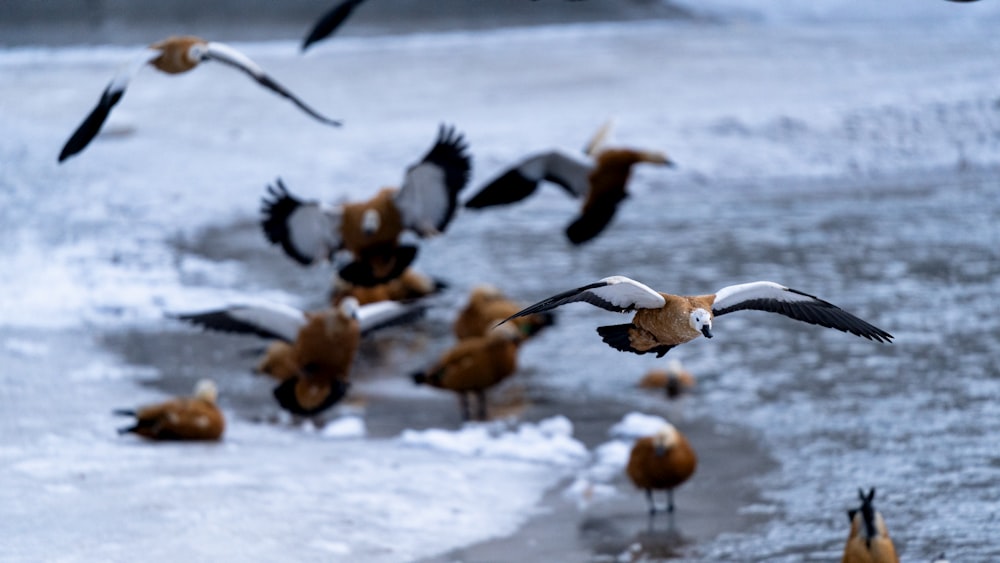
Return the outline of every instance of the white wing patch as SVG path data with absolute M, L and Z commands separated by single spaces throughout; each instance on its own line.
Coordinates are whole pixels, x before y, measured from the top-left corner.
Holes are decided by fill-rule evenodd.
M 644 284 L 623 276 L 613 276 L 600 280 L 608 285 L 587 290 L 600 299 L 616 307 L 623 308 L 630 308 L 651 309 L 663 307 L 666 303 L 662 295 Z
M 265 75 L 264 70 L 248 57 L 239 51 L 223 43 L 213 42 L 207 42 L 207 53 L 209 57 L 238 67 L 242 69 L 257 78 L 261 77 Z
M 307 319 L 304 312 L 293 307 L 272 303 L 266 304 L 242 305 L 233 306 L 227 309 L 226 313 L 235 320 L 281 336 L 285 340 L 289 342 L 295 341 L 299 330 L 305 325 Z
M 317 203 L 303 204 L 287 218 L 289 237 L 291 242 L 302 255 L 310 257 L 315 261 L 322 261 L 328 259 L 331 254 L 340 248 L 342 242 L 340 235 L 342 216 L 342 206 L 325 206 Z
M 395 196 L 394 201 L 401 214 L 405 225 L 423 236 L 430 236 L 438 234 L 437 225 L 444 221 L 447 215 L 450 199 L 444 171 L 438 166 L 428 161 L 409 167 L 402 186 Z
M 123 92 L 127 87 L 132 78 L 146 65 L 161 54 L 160 50 L 149 49 L 145 49 L 132 60 L 120 68 L 112 79 L 107 88 L 109 93 L 114 93 Z
M 758 281 L 724 287 L 717 292 L 713 305 L 713 310 L 724 310 L 748 301 L 764 299 L 791 303 L 798 302 L 816 301 L 814 297 L 793 292 L 786 287 L 776 283 L 767 281 Z
M 588 175 L 593 168 L 594 164 L 592 160 L 580 155 L 571 154 L 558 149 L 529 157 L 518 165 L 517 169 L 521 175 L 533 181 L 539 181 L 546 180 L 556 182 L 576 197 L 580 197 L 588 192 Z

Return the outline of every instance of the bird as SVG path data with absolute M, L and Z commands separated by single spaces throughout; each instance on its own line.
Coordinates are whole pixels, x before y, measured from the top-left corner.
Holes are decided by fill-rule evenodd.
M 471 291 L 466 305 L 458 314 L 453 324 L 453 333 L 458 340 L 487 335 L 498 319 L 509 317 L 521 309 L 521 305 L 505 296 L 498 288 L 489 284 L 481 284 L 474 287 Z M 543 329 L 555 323 L 553 313 L 546 312 L 519 318 L 514 321 L 518 329 L 525 338 L 533 337 Z
M 177 319 L 216 331 L 259 335 L 266 338 L 275 338 L 285 343 L 271 345 L 257 367 L 282 382 L 272 392 L 281 407 L 295 415 L 312 416 L 322 412 L 338 402 L 347 393 L 351 367 L 362 336 L 384 327 L 406 322 L 423 314 L 425 307 L 420 305 L 383 302 L 361 306 L 355 298 L 346 298 L 336 307 L 310 312 L 275 304 L 234 305 L 220 310 L 176 315 Z
M 654 435 L 641 438 L 635 442 L 631 450 L 626 470 L 627 475 L 637 488 L 645 490 L 650 516 L 656 515 L 657 509 L 653 494 L 653 490 L 666 490 L 668 502 L 666 509 L 668 513 L 674 513 L 673 489 L 685 482 L 693 475 L 697 466 L 697 455 L 683 434 L 671 424 L 667 423 L 658 430 Z
M 412 231 L 423 238 L 441 234 L 455 214 L 458 193 L 465 187 L 470 174 L 471 162 L 463 135 L 453 128 L 441 125 L 434 145 L 421 160 L 407 168 L 401 189 L 384 188 L 367 201 L 332 205 L 322 204 L 316 201 L 304 201 L 291 195 L 279 177 L 275 185 L 268 186 L 268 193 L 262 201 L 262 228 L 268 240 L 273 244 L 280 245 L 287 255 L 302 265 L 310 265 L 329 258 L 342 249 L 350 254 L 354 260 L 339 270 L 340 277 L 353 284 L 363 286 L 378 285 L 400 276 L 416 257 L 416 246 L 400 243 L 399 239 L 404 231 Z
M 557 149 L 530 154 L 490 182 L 465 203 L 465 207 L 477 209 L 520 201 L 535 192 L 540 182 L 545 181 L 560 185 L 571 197 L 584 199 L 580 215 L 566 227 L 565 233 L 572 244 L 579 245 L 589 241 L 601 233 L 611 222 L 619 204 L 628 195 L 626 189 L 633 165 L 647 163 L 671 167 L 675 165 L 663 152 L 620 147 L 602 148 L 603 139 L 609 134 L 611 122 L 602 127 L 590 142 L 581 155 Z
M 694 376 L 682 366 L 679 361 L 674 360 L 669 363 L 666 369 L 657 369 L 651 370 L 645 374 L 639 383 L 639 387 L 647 389 L 663 389 L 669 398 L 675 398 L 694 387 L 696 383 Z
M 714 294 L 694 296 L 681 296 L 658 292 L 639 282 L 621 275 L 608 277 L 587 285 L 561 293 L 530 306 L 507 318 L 503 322 L 529 315 L 551 310 L 564 304 L 581 301 L 615 312 L 635 312 L 631 323 L 599 327 L 597 331 L 605 343 L 618 350 L 637 354 L 654 353 L 660 358 L 671 349 L 701 336 L 713 338 L 713 318 L 739 310 L 757 310 L 777 313 L 799 321 L 847 332 L 873 341 L 891 343 L 892 335 L 818 297 L 768 281 L 759 281 L 723 287 Z
M 364 0 L 343 0 L 325 13 L 314 25 L 310 30 L 303 42 L 301 48 L 302 52 L 306 51 L 311 45 L 326 38 L 334 33 Z
M 96 106 L 75 131 L 63 147 L 58 158 L 60 163 L 83 150 L 98 133 L 113 107 L 119 102 L 132 78 L 147 64 L 167 74 L 179 74 L 191 70 L 204 61 L 217 61 L 243 71 L 261 85 L 288 99 L 306 113 L 322 123 L 333 126 L 340 126 L 342 122 L 324 116 L 309 106 L 272 78 L 260 67 L 243 53 L 224 43 L 207 41 L 196 36 L 171 36 L 161 41 L 151 44 L 115 75 L 103 92 Z
M 867 495 L 859 488 L 858 493 L 861 503 L 860 508 L 848 510 L 848 517 L 851 523 L 851 527 L 842 558 L 842 563 L 898 563 L 899 559 L 895 551 L 895 547 L 890 537 L 882 514 L 875 509 L 872 503 L 875 495 L 875 489 L 871 488 Z
M 119 409 L 114 411 L 115 415 L 130 416 L 136 419 L 135 424 L 118 429 L 119 434 L 133 433 L 151 440 L 172 440 L 209 441 L 220 440 L 225 428 L 225 419 L 217 404 L 217 388 L 214 382 L 205 378 L 197 382 L 193 397 L 176 398 L 160 403 L 144 406 L 134 410 L 128 409 Z
M 408 267 L 400 276 L 381 284 L 369 287 L 355 285 L 345 280 L 339 276 L 335 276 L 333 287 L 330 296 L 331 305 L 335 305 L 348 296 L 353 296 L 362 305 L 384 301 L 409 301 L 426 297 L 448 288 L 448 283 L 426 275 Z
M 436 362 L 425 370 L 413 373 L 411 377 L 416 384 L 424 384 L 455 392 L 459 398 L 463 421 L 473 420 L 469 402 L 469 395 L 475 395 L 478 404 L 476 418 L 483 421 L 487 420 L 487 407 L 484 392 L 514 374 L 517 368 L 518 347 L 524 337 L 520 331 L 511 325 L 503 325 L 483 336 L 470 337 L 459 341 L 442 355 Z

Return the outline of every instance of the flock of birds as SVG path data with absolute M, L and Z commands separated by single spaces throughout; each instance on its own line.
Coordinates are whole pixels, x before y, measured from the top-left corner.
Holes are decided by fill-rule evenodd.
M 361 339 L 379 329 L 419 319 L 428 306 L 423 298 L 448 286 L 411 268 L 418 247 L 403 241 L 407 231 L 421 238 L 443 234 L 460 206 L 476 209 L 515 203 L 533 194 L 542 182 L 553 183 L 583 202 L 579 213 L 564 232 L 573 245 L 582 245 L 606 230 L 624 198 L 632 169 L 636 164 L 674 165 L 663 152 L 604 146 L 609 126 L 602 127 L 581 153 L 556 149 L 528 154 L 463 203 L 458 198 L 469 182 L 472 164 L 465 136 L 453 127 L 442 126 L 427 153 L 406 169 L 399 188 L 384 188 L 367 200 L 330 205 L 296 198 L 279 178 L 262 199 L 261 227 L 268 241 L 281 247 L 289 258 L 305 266 L 327 261 L 341 263 L 327 308 L 308 312 L 277 305 L 241 305 L 176 317 L 212 330 L 259 335 L 272 340 L 256 369 L 278 381 L 272 395 L 283 409 L 300 416 L 317 416 L 342 399 L 349 390 L 351 369 Z M 516 373 L 519 346 L 553 323 L 553 309 L 580 301 L 614 312 L 635 312 L 630 322 L 597 328 L 602 341 L 619 351 L 664 356 L 670 349 L 700 337 L 712 338 L 715 318 L 739 310 L 765 311 L 883 343 L 892 342 L 892 335 L 816 296 L 765 280 L 724 287 L 712 294 L 685 296 L 663 293 L 624 276 L 612 276 L 559 294 L 526 307 L 485 282 L 474 288 L 452 324 L 456 343 L 431 365 L 413 374 L 412 381 L 456 393 L 464 420 L 488 419 L 485 392 Z M 261 85 L 286 98 L 320 123 L 339 127 L 340 122 L 321 115 L 264 72 L 256 63 L 230 46 L 187 36 L 171 37 L 149 46 L 110 81 L 96 106 L 62 148 L 59 162 L 81 152 L 94 138 L 138 70 L 148 64 L 168 74 L 183 73 L 210 59 L 244 71 Z M 135 418 L 135 422 L 119 431 L 157 440 L 218 440 L 226 427 L 213 382 L 204 379 L 197 384 L 194 396 L 115 413 Z M 653 435 L 636 441 L 626 468 L 627 476 L 646 493 L 651 516 L 658 511 L 652 491 L 667 491 L 666 512 L 674 511 L 673 490 L 694 474 L 698 456 L 684 435 L 669 423 Z M 850 530 L 843 562 L 898 562 L 883 516 L 873 507 L 875 490 L 859 491 L 861 507 L 849 511 Z M 671 398 L 694 386 L 694 378 L 674 362 L 669 369 L 649 373 L 639 385 L 664 390 Z M 334 32 L 363 1 L 349 0 L 339 3 L 316 23 L 301 46 L 303 50 Z

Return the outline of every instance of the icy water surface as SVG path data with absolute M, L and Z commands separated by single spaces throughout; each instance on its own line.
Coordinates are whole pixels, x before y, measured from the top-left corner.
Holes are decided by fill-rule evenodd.
M 1000 179 L 1000 39 L 989 28 L 913 25 L 616 24 L 343 40 L 302 59 L 291 42 L 239 45 L 316 108 L 346 120 L 343 130 L 324 129 L 227 68 L 204 68 L 180 78 L 141 73 L 95 144 L 60 167 L 55 154 L 130 49 L 12 49 L 0 55 L 0 228 L 3 310 L 3 431 L 1 527 L 9 559 L 53 559 L 74 544 L 81 560 L 129 558 L 140 551 L 157 560 L 220 557 L 236 541 L 242 559 L 369 560 L 532 558 L 532 531 L 551 531 L 542 543 L 549 558 L 802 561 L 838 558 L 858 487 L 873 487 L 903 560 L 927 560 L 943 550 L 955 561 L 994 561 L 1000 474 L 1000 378 L 994 361 L 1000 351 Z M 422 243 L 417 267 L 452 283 L 421 325 L 367 342 L 356 369 L 358 395 L 337 414 L 362 414 L 367 434 L 343 441 L 277 417 L 267 382 L 247 375 L 258 340 L 199 335 L 162 315 L 262 297 L 306 307 L 321 304 L 330 270 L 302 270 L 264 243 L 255 221 L 264 185 L 279 175 L 300 195 L 330 199 L 361 197 L 399 180 L 405 166 L 424 152 L 440 122 L 455 123 L 468 137 L 476 160 L 471 192 L 524 152 L 553 145 L 576 148 L 611 114 L 618 117 L 616 141 L 666 150 L 679 169 L 640 168 L 612 226 L 591 245 L 572 249 L 561 233 L 577 206 L 554 187 L 510 208 L 459 214 L 446 236 Z M 520 443 L 527 459 L 491 459 L 411 446 L 402 436 L 406 429 L 458 428 L 451 397 L 410 386 L 405 376 L 445 349 L 449 318 L 474 283 L 491 282 L 525 303 L 614 274 L 628 275 L 665 292 L 699 294 L 763 278 L 820 296 L 893 333 L 897 342 L 887 346 L 763 313 L 740 312 L 719 319 L 713 341 L 698 340 L 670 352 L 700 378 L 696 394 L 672 405 L 633 388 L 638 376 L 666 360 L 622 354 L 602 344 L 593 329 L 624 318 L 580 303 L 561 310 L 558 325 L 523 348 L 520 375 L 496 394 L 497 407 L 532 422 L 562 413 L 575 423 L 573 437 L 591 454 L 608 439 L 607 430 L 631 409 L 665 415 L 705 444 L 699 474 L 678 493 L 677 542 L 646 530 L 641 497 L 619 478 L 609 483 L 615 495 L 580 508 L 562 491 L 588 464 L 560 432 Z M 155 449 L 115 437 L 109 409 L 187 391 L 196 377 L 218 378 L 231 429 L 219 448 Z M 67 538 L 54 542 L 41 524 L 67 513 Z M 156 541 L 163 528 L 194 547 L 173 552 Z M 199 527 L 182 512 L 188 502 L 198 507 Z

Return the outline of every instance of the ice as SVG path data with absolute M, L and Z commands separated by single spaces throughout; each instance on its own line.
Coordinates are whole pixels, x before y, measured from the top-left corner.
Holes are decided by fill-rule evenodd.
M 636 412 L 633 412 L 628 414 L 618 423 L 613 426 L 609 431 L 610 435 L 621 438 L 636 438 L 653 435 L 661 428 L 668 423 L 663 417 Z
M 567 418 L 560 416 L 543 420 L 537 423 L 520 423 L 512 428 L 503 421 L 486 424 L 470 423 L 455 431 L 439 429 L 415 430 L 405 430 L 399 438 L 400 442 L 410 446 L 440 450 L 468 456 L 523 460 L 563 466 L 575 466 L 586 460 L 589 454 L 586 447 L 572 436 L 572 424 Z

